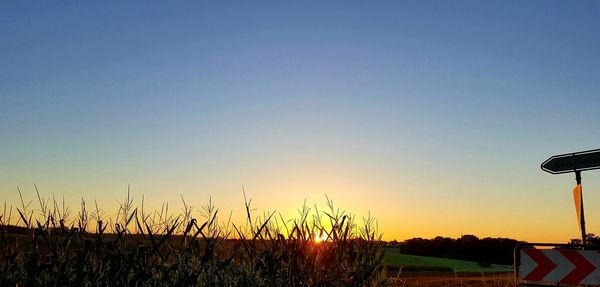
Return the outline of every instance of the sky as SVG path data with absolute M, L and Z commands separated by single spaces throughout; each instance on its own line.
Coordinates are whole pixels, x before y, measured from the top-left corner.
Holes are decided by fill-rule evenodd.
M 143 195 L 147 208 L 159 208 L 164 201 L 179 209 L 181 196 L 197 209 L 209 201 L 236 219 L 244 218 L 242 186 L 257 211 L 277 211 L 287 217 L 294 217 L 304 201 L 323 207 L 327 196 L 340 208 L 358 216 L 375 216 L 385 240 L 472 234 L 482 237 L 507 237 L 534 242 L 564 242 L 580 236 L 571 191 L 575 183 L 573 174 L 549 175 L 539 165 L 551 155 L 600 148 L 600 2 L 593 1 L 312 1 L 285 2 L 279 1 L 195 1 L 185 2 L 123 1 L 48 2 L 4 1 L 0 3 L 0 196 L 9 205 L 19 204 L 17 185 L 27 201 L 35 198 L 34 182 L 43 195 L 62 197 L 76 209 L 81 196 L 110 211 L 127 194 L 127 184 L 138 202 Z M 600 171 L 583 172 L 583 189 L 588 232 L 600 234 Z

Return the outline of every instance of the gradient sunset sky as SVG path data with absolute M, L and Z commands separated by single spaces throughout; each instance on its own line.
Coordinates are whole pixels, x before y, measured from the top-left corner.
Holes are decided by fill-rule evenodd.
M 575 182 L 572 174 L 555 176 L 540 171 L 540 163 L 552 155 L 600 147 L 600 1 L 296 1 L 196 1 L 190 2 L 112 1 L 4 1 L 0 3 L 0 195 L 9 205 L 18 203 L 17 185 L 28 199 L 35 199 L 34 182 L 45 196 L 63 196 L 76 208 L 81 195 L 109 210 L 125 195 L 129 183 L 137 200 L 144 194 L 149 209 L 167 201 L 179 209 L 179 193 L 196 208 L 211 199 L 222 211 L 240 218 L 244 215 L 242 185 L 258 210 L 275 210 L 292 217 L 305 201 L 323 205 L 326 193 L 339 207 L 362 217 L 368 213 L 377 218 L 385 239 L 470 235 L 514 238 L 536 242 L 564 242 L 579 235 L 571 192 Z M 600 170 L 582 173 L 588 232 L 600 234 Z

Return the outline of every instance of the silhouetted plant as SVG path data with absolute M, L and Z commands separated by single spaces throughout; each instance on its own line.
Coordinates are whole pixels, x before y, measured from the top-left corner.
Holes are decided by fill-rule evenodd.
M 69 221 L 69 211 L 62 200 L 62 207 L 53 197 L 53 206 L 39 194 L 36 186 L 39 208 L 35 214 L 21 196 L 21 207 L 17 208 L 20 217 L 17 224 L 30 231 L 18 234 L 9 229 L 11 208 L 7 211 L 6 204 L 0 219 L 0 286 L 244 286 L 384 286 L 387 279 L 383 258 L 383 251 L 375 220 L 369 216 L 358 226 L 353 216 L 333 207 L 333 202 L 327 197 L 327 209 L 323 211 L 303 205 L 298 218 L 287 220 L 271 211 L 257 216 L 244 192 L 246 220 L 241 226 L 231 223 L 231 214 L 226 222 L 219 221 L 219 210 L 210 202 L 200 208 L 201 218 L 193 218 L 193 208 L 182 198 L 183 208 L 180 214 L 170 214 L 167 203 L 160 210 L 147 215 L 141 200 L 141 207 L 137 208 L 129 191 L 124 201 L 120 202 L 117 217 L 113 223 L 105 224 L 107 218 L 97 204 L 90 215 L 83 198 L 77 217 Z M 96 224 L 95 228 L 90 228 L 90 222 Z

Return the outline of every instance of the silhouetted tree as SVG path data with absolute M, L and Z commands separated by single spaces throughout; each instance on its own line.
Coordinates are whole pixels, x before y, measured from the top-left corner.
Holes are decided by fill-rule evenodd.
M 587 237 L 587 243 L 591 245 L 600 245 L 600 236 L 597 236 L 593 233 L 588 233 L 586 237 Z M 575 238 L 577 239 L 571 239 L 569 242 L 569 244 L 582 244 L 582 240 L 579 238 Z

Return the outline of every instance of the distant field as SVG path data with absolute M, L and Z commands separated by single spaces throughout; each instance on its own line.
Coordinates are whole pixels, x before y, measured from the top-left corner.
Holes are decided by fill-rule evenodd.
M 397 248 L 386 248 L 386 253 L 384 259 L 385 264 L 393 269 L 402 267 L 402 271 L 427 271 L 473 273 L 507 272 L 512 272 L 512 266 L 504 265 L 499 265 L 493 264 L 489 267 L 482 267 L 476 262 L 460 260 L 441 258 L 422 256 L 409 255 L 401 254 Z
M 449 287 L 512 287 L 516 286 L 516 281 L 512 273 L 493 273 L 489 274 L 483 273 L 478 274 L 466 273 L 460 273 L 454 274 L 430 272 L 422 272 L 420 273 L 405 273 L 401 275 L 389 278 L 387 286 L 392 287 L 438 287 L 442 286 Z

